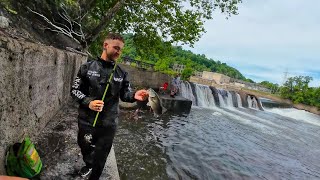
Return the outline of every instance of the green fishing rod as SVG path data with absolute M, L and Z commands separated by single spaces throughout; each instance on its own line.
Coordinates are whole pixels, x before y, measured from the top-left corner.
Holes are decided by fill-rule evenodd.
M 113 75 L 117 66 L 116 62 L 115 64 L 111 74 L 110 75 L 108 82 L 103 95 L 102 100 L 103 101 L 104 101 L 106 94 L 110 84 L 113 77 Z M 93 127 L 95 127 L 97 119 L 98 119 L 100 112 L 98 111 L 95 117 L 95 119 L 93 123 Z

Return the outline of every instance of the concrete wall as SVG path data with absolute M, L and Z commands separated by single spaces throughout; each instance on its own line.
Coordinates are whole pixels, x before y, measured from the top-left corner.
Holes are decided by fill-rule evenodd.
M 128 78 L 133 87 L 139 88 L 144 87 L 149 87 L 157 89 L 157 88 L 161 87 L 164 83 L 164 82 L 168 82 L 170 86 L 172 78 L 168 75 L 163 73 L 150 71 L 151 70 L 144 70 L 146 69 L 132 67 L 128 65 L 122 64 L 118 65 L 124 69 L 124 70 L 128 72 Z
M 73 80 L 80 64 L 86 61 L 86 57 L 81 55 L 56 49 L 55 48 L 42 45 L 0 36 L 0 127 L 0 175 L 5 173 L 3 164 L 4 160 L 5 151 L 9 144 L 20 141 L 24 134 L 32 137 L 38 134 L 44 128 L 47 123 L 70 98 L 69 92 Z
M 232 78 L 231 77 L 230 84 L 231 84 L 235 86 L 239 86 L 254 90 L 262 91 L 264 92 L 271 93 L 271 90 L 260 85 L 259 84 L 247 82 L 240 80 Z
M 191 76 L 189 79 L 189 81 L 194 83 L 201 84 L 209 86 L 214 86 L 216 84 L 214 80 L 211 80 L 205 79 L 201 77 Z
M 203 71 L 202 78 L 210 80 L 214 80 L 216 83 L 220 84 L 229 83 L 230 81 L 230 77 L 227 76 L 219 73 L 210 72 L 206 71 Z
M 202 78 L 209 80 L 213 80 L 213 74 L 215 73 L 211 72 L 203 71 L 202 74 Z

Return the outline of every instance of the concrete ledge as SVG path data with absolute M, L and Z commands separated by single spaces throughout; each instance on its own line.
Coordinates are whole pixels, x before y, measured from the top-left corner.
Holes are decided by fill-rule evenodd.
M 173 98 L 168 95 L 160 95 L 160 97 L 162 101 L 162 105 L 169 111 L 180 114 L 187 113 L 187 114 L 190 113 L 191 108 L 192 104 L 192 101 L 183 97 L 179 96 L 175 96 L 175 98 Z
M 57 115 L 52 118 L 48 124 L 44 129 L 34 141 L 43 163 L 43 168 L 39 178 L 46 180 L 78 180 L 82 179 L 78 174 L 79 171 L 84 164 L 80 150 L 77 144 L 77 133 L 78 129 L 77 116 L 77 107 L 72 104 L 68 104 L 68 106 L 65 106 Z M 100 179 L 103 180 L 119 180 L 119 177 L 114 150 L 113 148 L 112 148 L 108 157 L 105 169 Z

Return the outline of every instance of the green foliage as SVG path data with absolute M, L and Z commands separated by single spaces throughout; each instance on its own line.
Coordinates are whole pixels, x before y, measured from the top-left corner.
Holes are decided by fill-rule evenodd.
M 243 80 L 246 82 L 252 83 L 255 83 L 252 79 L 246 78 Z
M 185 67 L 190 67 L 194 71 L 210 71 L 219 73 L 224 74 L 230 77 L 242 80 L 245 80 L 245 78 L 239 71 L 234 68 L 229 66 L 225 63 L 221 63 L 220 61 L 215 61 L 212 59 L 207 58 L 204 54 L 200 55 L 199 54 L 195 54 L 190 51 L 183 50 L 182 47 L 175 47 L 172 56 L 174 57 L 171 59 L 175 59 L 179 64 L 183 64 L 187 66 Z
M 298 76 L 294 77 L 290 77 L 284 84 L 282 88 L 281 86 L 280 93 L 283 98 L 286 98 L 291 100 L 295 103 L 301 103 L 313 106 L 320 108 L 320 87 L 316 88 L 310 87 L 308 86 L 310 82 L 311 82 L 313 78 L 309 76 Z
M 272 83 L 267 81 L 263 81 L 259 83 L 261 85 L 271 90 L 271 93 L 275 94 L 279 88 L 279 85 L 277 84 Z

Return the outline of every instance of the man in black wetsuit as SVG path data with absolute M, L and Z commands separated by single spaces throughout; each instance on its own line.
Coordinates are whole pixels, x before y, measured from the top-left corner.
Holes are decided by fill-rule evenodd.
M 80 105 L 78 111 L 78 125 L 79 129 L 78 134 L 78 146 L 79 144 L 85 165 L 80 171 L 79 174 L 84 177 L 89 175 L 91 173 L 89 180 L 98 180 L 102 173 L 108 155 L 111 149 L 116 130 L 118 118 L 118 114 L 119 96 L 122 101 L 129 102 L 133 102 L 137 100 L 142 101 L 148 97 L 148 92 L 145 90 L 141 90 L 134 92 L 131 90 L 126 72 L 118 66 L 114 69 L 115 63 L 119 57 L 124 46 L 124 40 L 119 34 L 109 33 L 103 43 L 103 50 L 100 58 L 84 63 L 80 68 L 71 90 L 71 95 Z M 104 101 L 101 101 L 104 91 L 108 83 L 109 87 L 105 97 Z M 93 127 L 93 122 L 98 111 L 99 115 L 95 127 Z M 109 78 L 112 73 L 114 75 L 109 84 L 109 79 Z

